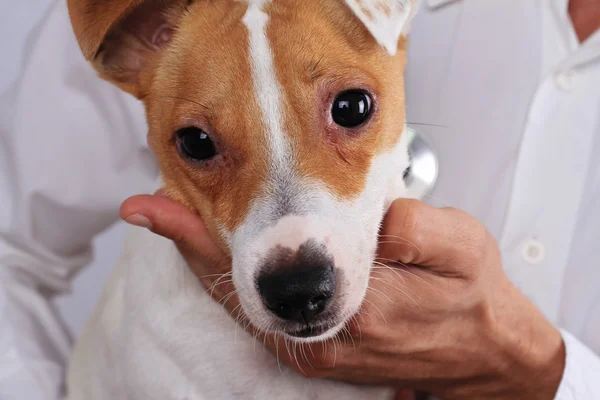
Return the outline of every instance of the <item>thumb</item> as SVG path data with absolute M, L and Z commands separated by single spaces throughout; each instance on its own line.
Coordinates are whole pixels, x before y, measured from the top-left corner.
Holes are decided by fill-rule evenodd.
M 137 195 L 129 198 L 122 203 L 119 216 L 129 224 L 146 228 L 157 234 L 173 241 L 178 245 L 194 252 L 205 261 L 215 265 L 223 265 L 223 262 L 227 257 L 211 238 L 205 224 L 199 215 L 189 210 L 180 204 L 170 199 L 160 192 L 155 195 Z
M 390 207 L 383 222 L 380 234 L 377 256 L 382 260 L 392 261 L 424 267 L 436 272 L 462 275 L 461 271 L 453 270 L 457 267 L 473 264 L 475 260 L 490 243 L 490 236 L 485 227 L 473 217 L 459 210 L 450 208 L 436 208 L 415 200 L 402 199 L 394 202 Z

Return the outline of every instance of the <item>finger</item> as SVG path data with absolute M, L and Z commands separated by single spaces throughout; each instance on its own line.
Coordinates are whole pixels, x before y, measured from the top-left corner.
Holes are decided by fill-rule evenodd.
M 120 210 L 121 218 L 130 224 L 147 228 L 153 232 L 174 241 L 177 245 L 182 245 L 194 252 L 205 261 L 208 265 L 223 266 L 227 257 L 215 243 L 210 236 L 206 227 L 200 216 L 192 212 L 185 207 L 167 197 L 159 191 L 158 195 L 139 195 L 131 197 L 124 201 Z
M 434 269 L 439 268 L 441 272 L 454 272 L 444 270 L 452 265 L 463 266 L 471 264 L 482 257 L 489 240 L 487 231 L 476 219 L 461 211 L 450 208 L 438 209 L 415 200 L 402 199 L 394 202 L 385 217 L 380 234 L 380 242 L 377 254 L 382 260 L 394 260 L 406 264 L 411 264 Z

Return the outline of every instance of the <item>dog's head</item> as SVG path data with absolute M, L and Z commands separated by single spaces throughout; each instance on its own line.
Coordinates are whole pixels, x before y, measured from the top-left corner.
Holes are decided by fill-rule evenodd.
M 381 220 L 388 203 L 402 193 L 402 173 L 409 163 L 406 145 L 401 138 L 404 127 L 404 83 L 405 43 L 403 36 L 416 7 L 415 0 L 70 0 L 70 13 L 81 48 L 101 76 L 144 101 L 149 125 L 148 141 L 158 160 L 167 191 L 182 203 L 200 213 L 215 238 L 232 255 L 234 284 L 247 317 L 259 329 L 276 331 L 303 341 L 323 339 L 336 334 L 351 315 L 359 309 L 367 288 Z

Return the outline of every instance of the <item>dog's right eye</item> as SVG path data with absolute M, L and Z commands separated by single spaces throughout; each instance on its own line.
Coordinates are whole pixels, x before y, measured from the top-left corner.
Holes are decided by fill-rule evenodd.
M 369 94 L 361 90 L 348 90 L 338 95 L 334 101 L 331 112 L 333 121 L 340 126 L 347 128 L 355 128 L 363 124 L 369 117 L 372 111 L 372 100 Z
M 179 151 L 184 156 L 191 159 L 199 161 L 206 161 L 216 156 L 217 152 L 215 145 L 208 135 L 200 129 L 195 127 L 188 127 L 178 130 L 176 133 Z

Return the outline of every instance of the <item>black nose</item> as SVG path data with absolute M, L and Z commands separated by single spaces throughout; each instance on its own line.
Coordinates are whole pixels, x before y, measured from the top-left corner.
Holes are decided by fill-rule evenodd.
M 331 265 L 319 266 L 312 265 L 308 267 L 302 267 L 264 274 L 258 278 L 258 287 L 264 303 L 269 310 L 282 319 L 299 322 L 305 324 L 311 322 L 314 318 L 325 310 L 335 292 L 336 284 L 334 269 Z

